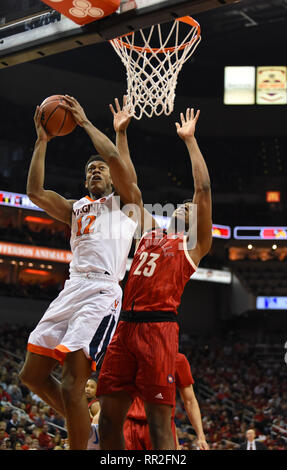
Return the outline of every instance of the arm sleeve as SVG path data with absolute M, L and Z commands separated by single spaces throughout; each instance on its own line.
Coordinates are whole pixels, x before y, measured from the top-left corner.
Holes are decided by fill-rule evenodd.
M 195 383 L 191 372 L 191 370 L 190 365 L 185 355 L 178 353 L 176 359 L 176 371 L 175 378 L 176 386 L 179 388 L 183 388 Z

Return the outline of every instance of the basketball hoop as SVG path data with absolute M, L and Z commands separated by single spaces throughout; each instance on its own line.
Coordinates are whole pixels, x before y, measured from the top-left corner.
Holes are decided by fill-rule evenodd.
M 109 41 L 121 59 L 126 68 L 127 74 L 127 105 L 131 115 L 138 120 L 142 118 L 143 114 L 149 117 L 162 115 L 170 115 L 174 108 L 175 92 L 178 75 L 183 65 L 193 54 L 201 40 L 200 31 L 200 25 L 192 18 L 187 16 L 175 20 L 167 33 L 162 31 L 168 25 L 153 25 L 148 29 L 136 31 Z

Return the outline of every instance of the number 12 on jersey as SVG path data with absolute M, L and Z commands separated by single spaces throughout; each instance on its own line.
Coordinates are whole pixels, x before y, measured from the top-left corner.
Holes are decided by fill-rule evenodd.
M 83 215 L 77 220 L 77 224 L 78 228 L 76 236 L 80 236 L 84 234 L 88 234 L 92 232 L 92 225 L 96 218 L 96 216 L 92 215 Z
M 151 277 L 154 273 L 156 266 L 156 260 L 159 258 L 160 254 L 150 253 L 146 252 L 142 252 L 140 256 L 140 262 L 133 274 L 135 275 L 139 275 L 140 276 L 142 274 L 147 277 Z

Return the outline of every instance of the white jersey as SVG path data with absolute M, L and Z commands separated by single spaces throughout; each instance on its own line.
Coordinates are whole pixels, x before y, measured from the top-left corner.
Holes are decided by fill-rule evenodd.
M 70 266 L 70 274 L 85 272 L 97 272 L 107 274 L 118 281 L 124 278 L 126 270 L 126 262 L 131 246 L 137 223 L 129 217 L 120 209 L 119 197 L 113 194 L 94 200 L 87 196 L 74 203 L 73 208 L 70 243 L 73 256 Z
M 99 435 L 98 428 L 98 424 L 92 424 L 91 427 L 90 435 L 87 447 L 87 450 L 100 450 L 99 441 Z

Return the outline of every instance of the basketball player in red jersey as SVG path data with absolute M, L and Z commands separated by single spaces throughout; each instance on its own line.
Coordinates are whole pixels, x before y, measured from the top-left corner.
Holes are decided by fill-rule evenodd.
M 86 383 L 85 392 L 88 402 L 88 406 L 90 414 L 91 420 L 92 421 L 95 416 L 99 413 L 100 409 L 100 405 L 99 400 L 96 396 L 97 387 L 97 383 L 94 379 L 90 378 Z
M 88 401 L 88 407 L 90 415 L 91 425 L 90 434 L 87 446 L 87 450 L 99 450 L 98 427 L 98 423 L 100 411 L 100 405 L 99 400 L 96 396 L 97 387 L 97 383 L 95 379 L 91 378 L 86 383 L 85 391 L 86 397 Z
M 194 116 L 194 110 L 188 108 L 185 115 L 181 113 L 181 123 L 176 123 L 178 136 L 184 141 L 191 161 L 194 187 L 193 203 L 197 208 L 197 240 L 195 246 L 191 246 L 195 226 L 189 224 L 191 203 L 184 204 L 174 212 L 168 231 L 155 228 L 155 222 L 151 231 L 143 235 L 136 250 L 125 289 L 122 314 L 116 331 L 107 351 L 99 376 L 97 394 L 101 399 L 101 411 L 99 424 L 101 450 L 124 449 L 123 426 L 127 412 L 134 396 L 140 396 L 144 401 L 153 449 L 157 450 L 174 449 L 174 441 L 170 425 L 172 408 L 174 401 L 174 387 L 169 378 L 175 376 L 175 360 L 178 349 L 178 326 L 176 318 L 177 311 L 185 285 L 196 270 L 200 261 L 210 250 L 212 239 L 212 217 L 211 190 L 208 170 L 194 135 L 199 111 Z M 112 113 L 116 116 L 117 148 L 126 165 L 132 165 L 129 153 L 126 130 L 130 120 L 126 108 L 121 109 L 116 99 L 116 112 L 111 105 Z M 180 222 L 185 224 L 185 233 L 174 233 L 174 227 Z M 137 180 L 134 169 L 134 184 Z M 123 118 L 120 122 L 119 115 Z
M 70 276 L 60 294 L 50 305 L 36 327 L 31 333 L 28 340 L 26 360 L 20 374 L 21 381 L 66 419 L 70 450 L 85 450 L 89 439 L 91 424 L 85 391 L 86 382 L 105 350 L 115 330 L 120 310 L 122 292 L 118 282 L 124 277 L 126 270 L 126 261 L 129 253 L 137 223 L 131 216 L 131 211 L 126 215 L 113 192 L 119 194 L 121 204 L 135 204 L 142 206 L 140 190 L 134 182 L 134 176 L 130 169 L 120 157 L 117 149 L 113 142 L 90 122 L 83 109 L 75 98 L 65 95 L 65 107 L 71 111 L 78 125 L 85 130 L 100 155 L 89 160 L 85 168 L 85 186 L 89 194 L 77 201 L 66 199 L 59 194 L 44 188 L 46 150 L 49 138 L 41 124 L 39 107 L 37 107 L 34 117 L 37 138 L 29 170 L 27 185 L 27 194 L 34 203 L 54 218 L 65 223 L 71 227 L 71 246 L 73 257 L 70 266 Z M 52 373 L 59 361 L 63 368 L 61 381 L 56 380 Z M 109 225 L 110 215 L 116 214 Z
M 199 406 L 193 388 L 194 381 L 187 358 L 183 354 L 177 353 L 176 360 L 176 371 L 174 383 L 179 391 L 181 397 L 190 422 L 195 430 L 197 437 L 197 447 L 201 450 L 210 450 L 204 434 Z M 136 397 L 128 411 L 124 426 L 125 450 L 152 450 L 152 445 L 150 439 L 150 435 L 143 402 L 139 397 Z M 179 451 L 180 447 L 178 441 L 176 429 L 174 421 L 175 411 L 175 402 L 172 409 L 172 418 L 171 425 L 176 447 Z M 169 381 L 173 381 L 172 376 Z

